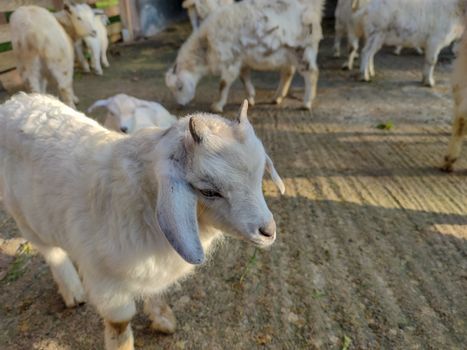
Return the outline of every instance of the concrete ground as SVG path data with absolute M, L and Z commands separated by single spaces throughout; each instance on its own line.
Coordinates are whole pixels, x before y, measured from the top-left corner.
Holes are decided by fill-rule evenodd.
M 271 250 L 259 251 L 243 242 L 227 240 L 197 273 L 171 290 L 167 297 L 178 318 L 178 331 L 169 337 L 148 330 L 149 321 L 140 314 L 133 322 L 136 347 L 142 349 L 464 349 L 467 340 L 467 153 L 463 154 L 453 174 L 438 171 L 449 138 L 452 108 L 449 80 L 452 56 L 444 52 L 436 69 L 437 86 L 432 89 L 420 86 L 423 58 L 408 49 L 399 58 L 386 49 L 376 57 L 377 76 L 373 83 L 357 82 L 354 73 L 340 70 L 342 60 L 331 58 L 332 35 L 328 35 L 322 44 L 319 58 L 321 70 L 318 94 L 312 113 L 299 110 L 304 83 L 297 77 L 290 96 L 281 107 L 268 104 L 278 80 L 277 73 L 260 73 L 253 75 L 257 91 L 257 105 L 250 110 L 250 118 L 286 184 L 286 194 L 281 196 L 268 178 L 263 188 L 278 225 L 278 240 Z M 86 350 L 103 348 L 103 325 L 91 305 L 85 305 L 76 309 L 65 309 L 46 265 L 33 249 L 19 239 L 16 225 L 4 212 L 0 212 L 0 343 L 0 349 Z M 196 111 L 205 111 L 218 93 L 218 79 L 203 79 L 192 104 L 186 108 L 177 107 L 164 84 L 164 73 L 174 59 L 177 49 L 189 32 L 189 26 L 175 26 L 147 42 L 112 48 L 111 65 L 103 77 L 77 74 L 75 84 L 83 111 L 95 100 L 121 92 L 158 101 L 179 116 Z M 236 83 L 224 115 L 234 117 L 244 96 L 242 84 Z M 377 128 L 380 124 L 393 126 L 388 131 Z

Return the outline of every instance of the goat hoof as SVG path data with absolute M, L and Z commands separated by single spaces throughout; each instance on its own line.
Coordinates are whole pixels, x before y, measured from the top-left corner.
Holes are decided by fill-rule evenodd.
M 216 103 L 215 103 L 211 105 L 211 111 L 215 113 L 222 113 L 223 111 L 223 107 L 219 105 Z
M 311 111 L 312 109 L 312 103 L 310 102 L 308 103 L 304 103 L 302 107 L 303 110 L 306 110 Z
M 363 75 L 361 76 L 360 77 L 360 81 L 363 82 L 371 82 L 371 79 L 370 78 Z
M 155 317 L 153 319 L 151 325 L 151 329 L 161 333 L 168 334 L 173 334 L 176 330 L 176 319 L 173 312 L 170 308 L 165 308 Z
M 429 87 L 431 88 L 435 86 L 435 82 L 433 80 L 425 79 L 422 82 L 422 83 L 425 87 Z
M 448 156 L 445 156 L 444 161 L 444 163 L 440 169 L 441 171 L 446 172 L 448 173 L 453 172 L 453 164 L 455 163 L 456 159 L 452 159 Z
M 276 97 L 273 101 L 274 104 L 279 105 L 283 102 L 284 98 L 280 96 L 278 97 Z
M 74 308 L 82 305 L 85 304 L 85 298 L 84 291 L 81 290 L 76 293 L 76 295 L 63 296 L 63 299 L 67 308 Z
M 250 106 L 254 106 L 255 105 L 255 101 L 254 97 L 248 97 L 248 102 Z
M 103 75 L 103 71 L 101 70 L 96 70 L 94 73 L 99 76 L 102 76 Z

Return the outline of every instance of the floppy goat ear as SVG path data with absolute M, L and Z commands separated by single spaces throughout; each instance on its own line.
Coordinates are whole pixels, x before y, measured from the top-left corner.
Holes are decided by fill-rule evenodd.
M 188 183 L 177 174 L 177 170 L 172 166 L 172 171 L 157 176 L 158 184 L 158 196 L 156 208 L 156 215 L 161 230 L 170 244 L 181 257 L 187 262 L 191 264 L 201 264 L 204 260 L 204 252 L 199 237 L 197 217 L 197 198 L 195 193 Z
M 281 178 L 277 172 L 272 161 L 270 157 L 266 154 L 266 163 L 265 168 L 268 173 L 269 173 L 274 183 L 277 187 L 282 195 L 285 193 L 285 186 Z
M 91 105 L 87 110 L 88 113 L 90 113 L 95 109 L 101 107 L 107 107 L 109 103 L 109 99 L 105 99 L 103 100 L 98 100 Z

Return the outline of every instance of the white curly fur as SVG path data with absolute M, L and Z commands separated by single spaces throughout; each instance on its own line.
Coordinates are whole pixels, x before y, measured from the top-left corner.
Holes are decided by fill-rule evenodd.
M 207 18 L 198 30 L 193 33 L 180 49 L 175 64 L 166 74 L 166 83 L 180 104 L 185 105 L 194 98 L 196 86 L 201 77 L 209 73 L 221 76 L 221 97 L 212 106 L 212 111 L 222 111 L 227 99 L 230 87 L 239 74 L 245 83 L 250 103 L 254 103 L 254 89 L 249 77 L 249 68 L 260 70 L 282 70 L 281 82 L 277 91 L 275 99 L 279 104 L 286 95 L 296 67 L 305 80 L 304 108 L 310 109 L 315 95 L 318 77 L 317 55 L 319 43 L 322 38 L 321 20 L 324 0 L 252 0 L 221 7 Z
M 73 73 L 74 57 L 72 44 L 70 38 L 54 16 L 46 9 L 36 6 L 23 6 L 14 11 L 10 19 L 11 38 L 13 50 L 16 57 L 18 71 L 24 82 L 32 92 L 46 93 L 49 78 L 57 85 L 60 98 L 72 108 L 78 100 L 73 91 Z
M 357 12 L 355 16 L 364 16 L 364 28 L 366 43 L 362 51 L 362 57 L 360 67 L 361 79 L 368 82 L 374 74 L 374 56 L 383 45 L 390 45 L 406 47 L 418 47 L 425 50 L 425 63 L 423 71 L 423 83 L 428 86 L 434 86 L 435 82 L 433 75 L 440 50 L 448 45 L 453 41 L 461 37 L 465 27 L 464 18 L 467 8 L 467 0 L 380 0 L 372 0 Z
M 262 177 L 266 168 L 283 192 L 283 185 L 246 115 L 246 103 L 238 120 L 231 121 L 216 115 L 197 114 L 183 118 L 168 129 L 147 128 L 129 136 L 110 131 L 50 96 L 21 93 L 0 106 L 0 192 L 7 210 L 15 220 L 22 234 L 44 255 L 66 304 L 71 306 L 84 301 L 84 294 L 78 274 L 71 261 L 77 263 L 87 296 L 105 321 L 106 350 L 133 349 L 133 337 L 129 323 L 136 311 L 135 302 L 137 298 L 156 298 L 172 284 L 192 271 L 195 264 L 201 263 L 213 241 L 223 232 L 264 247 L 273 243 L 276 234 L 275 223 L 262 194 Z M 145 310 L 161 313 L 159 308 L 149 301 Z
M 103 100 L 99 100 L 94 103 L 88 109 L 88 113 L 99 107 L 105 107 L 108 111 L 104 124 L 108 129 L 130 134 L 147 127 L 154 127 L 167 128 L 177 121 L 177 118 L 169 113 L 163 106 L 156 102 L 143 100 L 124 94 L 118 94 Z

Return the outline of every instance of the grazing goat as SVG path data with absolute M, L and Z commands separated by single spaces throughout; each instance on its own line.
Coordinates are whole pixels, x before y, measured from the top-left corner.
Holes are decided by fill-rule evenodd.
M 108 112 L 104 124 L 108 129 L 130 134 L 145 127 L 155 127 L 167 128 L 177 121 L 177 118 L 169 113 L 163 106 L 158 103 L 139 99 L 125 94 L 118 94 L 103 100 L 98 100 L 87 109 L 89 113 L 99 107 L 105 107 Z
M 47 89 L 48 77 L 57 85 L 59 95 L 63 102 L 74 108 L 78 100 L 73 91 L 73 69 L 74 61 L 73 48 L 68 35 L 52 14 L 46 9 L 36 6 L 23 6 L 14 11 L 10 19 L 11 38 L 13 50 L 16 57 L 18 71 L 22 79 L 32 92 L 45 93 Z M 70 13 L 73 13 L 74 6 L 70 6 Z
M 453 169 L 453 165 L 460 156 L 463 139 L 467 134 L 467 32 L 463 34 L 463 38 L 458 47 L 458 55 L 452 77 L 452 85 L 454 101 L 455 105 L 454 110 L 454 120 L 452 130 L 452 135 L 449 144 L 447 154 L 444 159 L 444 164 L 442 168 L 444 171 L 451 172 Z
M 180 119 L 168 129 L 148 128 L 131 135 L 124 135 L 107 130 L 94 121 L 49 96 L 20 93 L 0 106 L 0 190 L 6 209 L 15 220 L 21 232 L 45 257 L 67 306 L 73 306 L 84 301 L 84 291 L 105 321 L 105 342 L 107 350 L 133 349 L 133 339 L 130 322 L 136 311 L 135 299 L 146 298 L 145 309 L 154 321 L 160 311 L 159 295 L 176 281 L 190 273 L 196 264 L 204 262 L 205 252 L 222 232 L 243 239 L 260 247 L 270 246 L 276 238 L 276 224 L 262 194 L 262 179 L 265 170 L 269 172 L 280 191 L 284 193 L 284 185 L 247 118 L 247 101 L 243 104 L 239 118 L 231 121 L 212 114 L 196 114 Z M 84 288 L 72 261 L 76 263 L 83 280 Z M 168 306 L 164 314 L 172 314 Z
M 213 12 L 219 7 L 224 5 L 228 5 L 232 4 L 235 0 L 186 0 L 182 2 L 182 7 L 187 10 L 193 30 L 197 30 L 202 22 L 209 14 Z
M 85 72 L 90 72 L 89 64 L 84 54 L 83 47 L 83 42 L 87 37 L 90 40 L 98 41 L 98 31 L 102 28 L 98 28 L 99 22 L 90 6 L 86 4 L 82 4 L 70 5 L 69 3 L 65 3 L 64 10 L 55 13 L 54 15 L 65 30 L 73 43 L 75 54 L 81 66 Z M 93 63 L 93 68 L 96 74 L 102 75 L 102 68 Z M 92 54 L 92 46 L 90 49 Z M 93 56 L 91 53 L 91 57 L 93 60 Z
M 364 27 L 366 43 L 362 51 L 362 57 L 360 67 L 362 81 L 370 81 L 371 77 L 375 75 L 374 66 L 374 56 L 383 44 L 390 45 L 424 48 L 425 52 L 425 63 L 423 71 L 423 84 L 431 87 L 435 85 L 433 74 L 440 50 L 461 36 L 464 30 L 464 15 L 467 9 L 467 0 L 373 0 L 357 12 L 356 16 L 364 16 Z
M 282 71 L 281 81 L 275 96 L 275 102 L 280 103 L 286 95 L 297 67 L 305 82 L 305 91 L 303 104 L 306 109 L 311 109 L 312 101 L 316 94 L 318 75 L 317 56 L 319 43 L 322 38 L 321 24 L 323 0 L 288 0 L 250 0 L 223 6 L 213 13 L 205 20 L 197 31 L 193 32 L 180 49 L 175 63 L 166 74 L 166 84 L 174 95 L 178 103 L 184 105 L 190 102 L 194 97 L 197 84 L 201 77 L 210 73 L 221 75 L 220 90 L 220 99 L 211 105 L 213 111 L 221 112 L 227 101 L 229 90 L 236 78 L 240 75 L 248 94 L 249 103 L 253 104 L 255 91 L 249 76 L 249 69 Z

